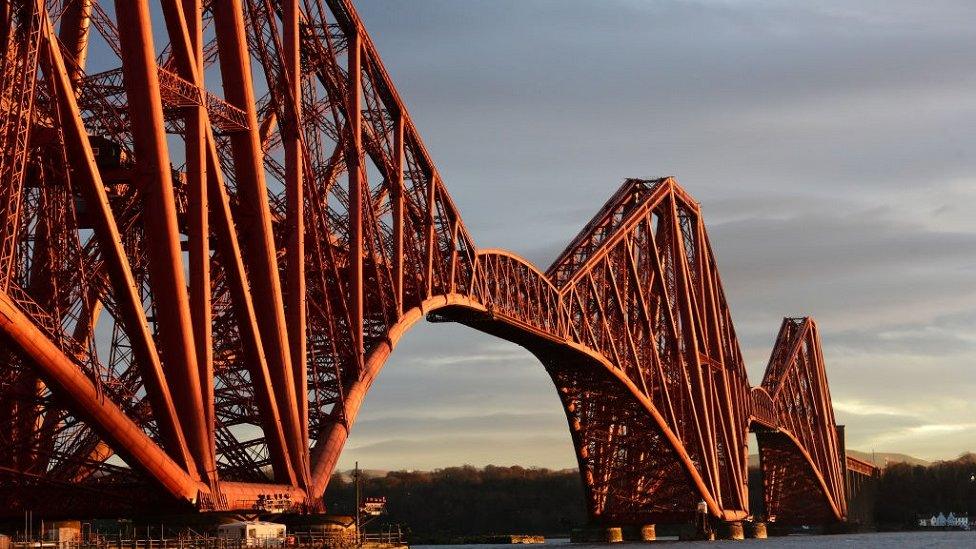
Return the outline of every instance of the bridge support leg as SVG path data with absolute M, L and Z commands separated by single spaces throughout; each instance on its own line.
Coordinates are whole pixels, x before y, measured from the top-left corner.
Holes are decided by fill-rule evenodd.
M 740 521 L 733 521 L 729 522 L 723 522 L 720 529 L 720 534 L 722 539 L 733 540 L 743 540 L 745 539 L 743 523 Z
M 656 540 L 656 526 L 653 524 L 643 525 L 640 532 L 640 537 L 641 541 L 648 542 Z
M 605 537 L 607 543 L 618 543 L 623 542 L 623 533 L 621 527 L 608 527 L 605 532 L 606 536 Z
M 767 527 L 765 522 L 758 521 L 751 524 L 749 532 L 749 537 L 756 539 L 767 539 L 768 536 L 767 531 Z

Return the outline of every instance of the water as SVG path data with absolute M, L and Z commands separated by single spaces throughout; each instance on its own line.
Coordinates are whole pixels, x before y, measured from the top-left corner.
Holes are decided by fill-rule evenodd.
M 647 549 L 670 548 L 723 547 L 750 547 L 772 549 L 787 548 L 878 549 L 907 547 L 912 548 L 976 548 L 976 531 L 936 531 L 934 532 L 904 532 L 772 537 L 764 540 L 749 539 L 742 541 L 682 542 L 660 539 L 652 543 L 586 544 L 571 544 L 566 540 L 548 540 L 543 549 L 549 549 L 553 546 L 565 546 L 559 549 Z M 542 546 L 528 545 L 522 546 L 481 544 L 479 545 L 413 545 L 411 549 L 512 549 L 516 547 L 527 549 Z

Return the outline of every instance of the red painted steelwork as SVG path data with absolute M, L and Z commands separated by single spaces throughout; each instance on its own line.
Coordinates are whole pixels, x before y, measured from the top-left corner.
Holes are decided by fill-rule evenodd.
M 476 248 L 368 34 L 348 0 L 162 0 L 169 44 L 157 55 L 147 1 L 116 1 L 114 18 L 92 0 L 7 2 L 0 93 L 2 113 L 0 179 L 0 422 L 0 507 L 16 515 L 26 508 L 80 514 L 143 509 L 258 510 L 269 493 L 300 511 L 316 511 L 363 400 L 402 335 L 419 319 L 459 322 L 524 346 L 537 356 L 558 390 L 576 452 L 592 519 L 612 525 L 688 521 L 701 500 L 718 520 L 747 518 L 747 432 L 758 431 L 770 518 L 805 522 L 845 519 L 844 447 L 837 435 L 816 328 L 811 319 L 786 319 L 762 387 L 750 387 L 699 206 L 673 179 L 627 180 L 545 273 L 508 251 Z M 92 41 L 107 43 L 122 69 L 87 75 L 84 64 Z M 100 509 L 92 493 L 105 494 L 113 503 Z

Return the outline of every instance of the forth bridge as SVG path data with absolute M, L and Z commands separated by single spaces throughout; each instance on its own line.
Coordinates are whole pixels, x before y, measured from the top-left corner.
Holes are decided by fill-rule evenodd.
M 401 338 L 419 321 L 457 322 L 529 349 L 550 376 L 567 419 L 591 521 L 602 526 L 689 522 L 702 504 L 714 521 L 735 522 L 750 517 L 747 476 L 749 432 L 756 433 L 763 479 L 764 519 L 789 524 L 843 523 L 857 478 L 874 474 L 872 465 L 846 456 L 843 431 L 836 425 L 816 323 L 812 318 L 784 318 L 761 384 L 750 385 L 699 204 L 672 178 L 626 180 L 545 271 L 509 251 L 476 246 L 351 0 L 161 0 L 158 10 L 139 0 L 0 0 L 0 484 L 0 511 L 12 517 L 30 509 L 50 517 L 259 511 L 270 498 L 294 513 L 323 512 L 322 498 L 367 393 Z M 110 70 L 88 73 L 89 50 L 97 51 Z

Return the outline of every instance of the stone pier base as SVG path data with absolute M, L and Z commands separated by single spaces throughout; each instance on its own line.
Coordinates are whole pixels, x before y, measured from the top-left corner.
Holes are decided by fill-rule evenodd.
M 720 525 L 719 533 L 722 539 L 733 540 L 744 540 L 745 538 L 743 523 L 740 521 L 735 521 L 731 522 L 725 522 Z
M 619 527 L 608 527 L 605 531 L 605 541 L 608 543 L 619 543 L 624 541 L 622 529 Z

